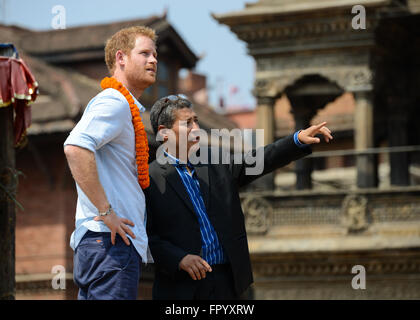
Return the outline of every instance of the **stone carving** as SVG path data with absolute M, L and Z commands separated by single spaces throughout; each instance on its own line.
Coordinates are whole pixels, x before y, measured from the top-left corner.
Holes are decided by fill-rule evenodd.
M 246 228 L 249 234 L 264 234 L 268 231 L 269 227 L 272 223 L 272 212 L 273 210 L 271 204 L 266 200 L 262 198 L 250 196 L 245 199 L 242 206 L 244 211 Z
M 320 262 L 316 263 L 310 262 L 282 262 L 278 261 L 274 262 L 271 259 L 266 261 L 262 260 L 257 263 L 253 263 L 253 271 L 256 277 L 262 277 L 296 276 L 328 276 L 349 275 L 355 263 L 354 261 L 328 262 Z M 411 256 L 411 260 L 403 261 L 365 261 L 364 266 L 367 274 L 415 274 L 420 272 L 420 260 L 417 259 Z
M 340 223 L 339 216 L 340 218 L 340 208 L 338 207 L 317 206 L 299 207 L 292 207 L 282 206 L 274 209 L 273 220 L 273 225 L 283 225 L 281 226 L 290 225 L 339 225 Z
M 340 195 L 338 194 L 321 197 L 317 200 L 307 198 L 304 202 L 297 202 L 288 198 L 276 197 L 272 194 L 266 198 L 257 198 L 269 203 L 265 205 L 270 208 L 270 226 L 307 225 L 326 225 L 335 226 L 341 230 L 343 226 L 353 229 L 378 223 L 404 221 L 411 221 L 416 223 L 420 221 L 420 202 L 418 193 L 411 195 L 407 195 L 398 199 L 387 194 L 378 193 L 380 194 Z M 243 196 L 242 200 L 244 211 L 250 202 L 256 196 L 249 193 Z M 355 219 L 352 224 L 350 219 Z
M 357 91 L 362 90 L 360 91 L 368 90 L 372 89 L 372 85 L 373 77 L 372 71 L 366 68 L 365 69 L 361 69 L 352 71 L 347 71 L 346 76 L 345 74 L 345 79 L 347 79 L 346 88 L 349 91 Z
M 278 71 L 257 72 L 254 93 L 257 96 L 265 96 L 274 97 L 279 95 L 284 92 L 285 88 L 302 78 L 309 75 L 319 75 L 335 83 L 345 91 L 352 92 L 370 90 L 372 87 L 372 81 L 373 77 L 372 72 L 368 67 L 358 66 L 352 67 L 337 65 L 333 68 L 325 68 L 321 66 L 317 67 L 276 70 Z
M 349 232 L 355 232 L 362 231 L 368 227 L 367 210 L 368 211 L 367 205 L 368 201 L 366 197 L 359 195 L 348 195 L 343 201 L 342 209 L 343 223 L 347 228 Z
M 282 71 L 290 69 L 306 69 L 314 67 L 320 67 L 324 69 L 334 68 L 338 66 L 353 68 L 351 67 L 368 67 L 370 63 L 368 52 L 344 52 L 339 54 L 335 53 L 320 53 L 315 51 L 310 55 L 298 55 L 300 54 L 279 57 L 273 56 L 261 56 L 255 58 L 257 67 L 257 72 L 266 71 Z
M 350 280 L 346 279 L 342 279 L 332 282 L 319 280 L 315 286 L 312 279 L 306 280 L 299 279 L 294 281 L 288 280 L 272 281 L 269 287 L 267 285 L 261 286 L 255 285 L 253 291 L 254 299 L 259 300 L 352 300 L 359 300 L 363 299 L 378 300 L 388 300 L 413 299 L 418 300 L 420 296 L 419 281 L 412 281 L 405 279 L 399 282 L 393 281 L 387 281 L 384 279 L 369 284 L 368 290 L 354 290 L 349 284 Z
M 420 221 L 420 204 L 418 201 L 409 203 L 400 203 L 397 201 L 393 203 L 375 203 L 372 209 L 372 218 L 373 222 L 380 222 L 403 221 Z
M 277 40 L 284 41 L 290 40 L 291 37 L 308 38 L 325 36 L 326 37 L 331 38 L 332 34 L 343 36 L 344 35 L 350 38 L 350 34 L 354 35 L 354 30 L 351 24 L 351 19 L 346 17 L 341 19 L 327 20 L 313 21 L 308 21 L 291 24 L 274 22 L 257 25 L 252 29 L 246 26 L 240 27 L 234 27 L 234 31 L 238 36 L 241 39 L 247 42 L 256 42 Z M 374 19 L 368 19 L 366 22 L 366 27 L 369 31 L 377 27 L 378 21 Z

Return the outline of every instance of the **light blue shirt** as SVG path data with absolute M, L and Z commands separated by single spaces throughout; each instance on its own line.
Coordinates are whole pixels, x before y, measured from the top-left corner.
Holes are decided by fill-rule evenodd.
M 135 240 L 129 237 L 144 263 L 153 262 L 148 246 L 148 240 L 145 227 L 146 220 L 145 197 L 137 178 L 137 169 L 135 157 L 135 139 L 130 108 L 126 99 L 119 91 L 109 88 L 101 92 L 91 100 L 87 106 L 81 119 L 71 132 L 64 145 L 75 145 L 92 151 L 95 155 L 96 162 L 99 179 L 104 189 L 107 199 L 118 216 L 130 220 L 134 223 L 134 227 L 129 226 L 136 237 Z M 78 198 L 77 203 L 75 229 L 71 236 L 70 245 L 74 251 L 88 229 L 95 232 L 110 232 L 109 228 L 101 221 L 92 220 L 98 215 L 98 210 L 76 183 Z M 146 109 L 133 97 L 135 103 L 142 113 Z

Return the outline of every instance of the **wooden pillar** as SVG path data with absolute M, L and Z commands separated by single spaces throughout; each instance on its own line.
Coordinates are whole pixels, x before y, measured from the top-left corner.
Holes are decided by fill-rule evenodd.
M 15 196 L 15 183 L 14 179 L 15 161 L 13 122 L 13 106 L 0 107 L 0 198 L 0 287 L 0 300 L 11 300 L 15 299 L 15 207 L 14 203 L 7 194 L 5 190 Z
M 354 137 L 355 141 L 355 147 L 357 151 L 362 151 L 368 148 L 374 147 L 373 122 L 373 105 L 371 92 L 367 91 L 354 92 L 354 97 L 356 106 L 355 115 L 355 133 Z M 358 188 L 371 188 L 377 186 L 377 167 L 374 155 L 358 155 L 356 160 L 357 172 L 357 184 Z

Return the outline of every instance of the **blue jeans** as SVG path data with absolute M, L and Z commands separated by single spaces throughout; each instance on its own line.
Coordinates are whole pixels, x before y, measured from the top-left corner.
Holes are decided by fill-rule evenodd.
M 111 234 L 108 232 L 97 232 L 87 231 L 77 247 L 74 254 L 74 280 L 79 289 L 78 300 L 134 300 L 137 298 L 139 281 L 141 270 L 141 258 L 131 242 L 128 247 L 120 236 L 116 234 L 115 245 L 111 244 Z

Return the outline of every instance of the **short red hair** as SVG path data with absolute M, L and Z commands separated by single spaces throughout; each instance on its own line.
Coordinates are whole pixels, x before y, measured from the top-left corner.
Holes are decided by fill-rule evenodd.
M 124 54 L 128 55 L 135 45 L 135 42 L 138 36 L 145 36 L 156 42 L 157 36 L 155 30 L 145 26 L 132 26 L 134 27 L 125 28 L 120 30 L 107 40 L 105 48 L 105 61 L 109 71 L 112 76 L 115 70 L 116 56 L 116 51 L 121 50 Z

